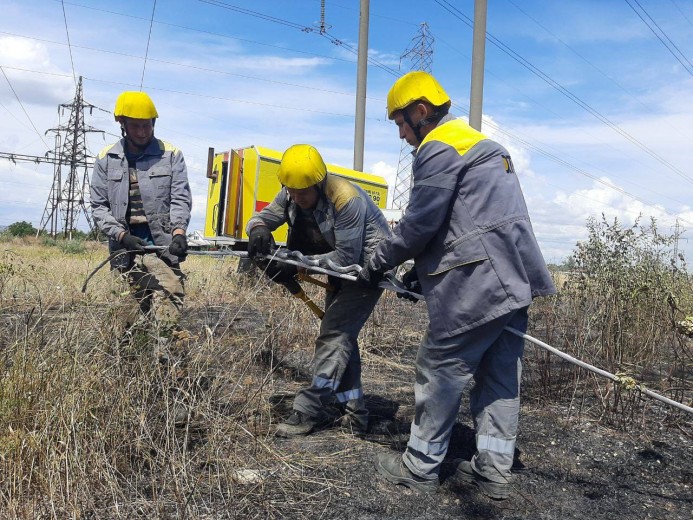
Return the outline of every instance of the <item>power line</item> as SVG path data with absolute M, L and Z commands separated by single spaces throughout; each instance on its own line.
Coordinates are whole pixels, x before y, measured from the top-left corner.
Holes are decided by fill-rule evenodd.
M 617 125 L 580 98 L 557 82 L 494 36 L 487 32 L 487 39 L 502 51 L 559 92 L 582 108 L 630 142 L 636 146 L 673 172 L 689 182 L 693 183 L 693 179 L 685 173 Z M 468 26 L 473 27 L 473 21 L 446 0 L 434 0 L 438 4 Z
M 305 85 L 297 83 L 291 83 L 282 81 L 235 73 L 224 70 L 214 69 L 190 64 L 158 59 L 149 58 L 149 61 L 159 63 L 198 70 L 205 72 L 210 72 L 229 76 L 282 85 L 347 96 L 354 96 L 354 92 L 345 92 Z M 74 46 L 72 47 L 97 52 L 138 59 L 142 59 L 141 56 L 115 51 L 84 46 Z M 58 45 L 67 45 L 63 43 L 51 40 L 0 32 L 0 34 L 10 34 L 11 36 Z M 46 74 L 51 74 L 62 77 L 69 77 L 68 75 L 59 73 L 53 73 L 15 67 L 5 67 L 9 69 Z
M 548 34 L 568 49 L 579 58 L 631 98 L 650 112 L 654 113 L 655 111 L 652 107 L 648 106 L 630 92 L 621 84 L 589 60 L 570 45 L 564 41 L 549 29 L 512 0 L 505 0 L 512 5 L 521 13 L 528 18 Z
M 61 0 L 61 3 L 65 27 L 70 58 L 73 76 L 73 80 L 76 87 L 77 82 L 75 70 L 70 39 L 67 21 L 66 16 L 64 1 Z
M 633 0 L 644 14 L 652 23 L 652 25 L 649 23 L 631 3 L 630 0 L 624 0 L 628 5 L 674 57 L 684 68 L 689 74 L 693 76 L 693 65 L 673 41 L 669 37 L 666 33 L 656 22 L 642 6 L 637 0 Z M 658 32 L 651 26 L 653 25 L 657 28 Z M 670 43 L 665 42 L 662 36 Z M 688 65 L 681 60 L 682 57 Z
M 687 17 L 685 13 L 680 7 L 675 0 L 671 0 L 672 3 L 681 14 L 683 17 L 688 23 L 688 24 L 693 26 L 693 22 Z
M 507 136 L 513 140 L 520 143 L 525 147 L 573 171 L 626 196 L 644 205 L 656 210 L 684 220 L 682 217 L 670 213 L 664 209 L 642 198 L 635 195 L 624 189 L 607 182 L 584 169 L 578 167 L 556 155 L 541 148 L 515 135 L 488 121 L 484 121 L 484 124 L 490 127 L 498 132 Z M 686 221 L 692 225 L 693 223 Z
M 150 22 L 148 37 L 145 54 L 144 59 L 142 74 L 140 86 L 140 90 L 142 89 L 145 73 L 147 61 L 148 53 L 151 37 L 153 23 L 156 5 L 156 0 L 154 0 L 152 12 Z
M 219 0 L 198 0 L 198 1 L 244 14 L 275 23 L 297 29 L 303 32 L 310 33 L 316 32 L 313 28 L 290 21 L 285 19 L 279 18 L 236 6 Z M 332 43 L 348 50 L 354 54 L 358 54 L 358 50 L 353 47 L 342 40 L 324 30 L 319 30 L 318 34 L 326 38 Z M 397 77 L 401 75 L 398 70 L 393 69 L 369 56 L 367 59 L 369 63 Z
M 34 130 L 44 144 L 47 148 L 49 147 L 43 138 L 43 137 L 37 129 L 26 110 L 15 90 L 12 84 L 6 74 L 3 66 L 0 66 L 0 70 L 5 78 L 19 104 L 26 116 Z

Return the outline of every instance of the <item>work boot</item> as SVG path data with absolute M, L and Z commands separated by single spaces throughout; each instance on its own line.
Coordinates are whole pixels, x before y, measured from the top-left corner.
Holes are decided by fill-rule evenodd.
M 322 414 L 316 417 L 308 415 L 294 409 L 292 414 L 284 421 L 277 426 L 276 435 L 280 437 L 289 438 L 307 435 L 327 425 L 329 421 L 327 414 Z
M 500 483 L 492 481 L 476 472 L 469 461 L 461 460 L 457 460 L 453 462 L 456 464 L 456 472 L 451 478 L 451 483 L 459 482 L 472 483 L 478 487 L 485 495 L 495 500 L 502 500 L 508 498 L 510 494 L 510 482 Z
M 401 455 L 397 453 L 382 453 L 377 455 L 376 465 L 376 469 L 385 479 L 394 484 L 401 485 L 422 493 L 435 493 L 439 486 L 439 480 L 437 477 L 430 479 L 426 479 L 413 474 L 406 466 Z

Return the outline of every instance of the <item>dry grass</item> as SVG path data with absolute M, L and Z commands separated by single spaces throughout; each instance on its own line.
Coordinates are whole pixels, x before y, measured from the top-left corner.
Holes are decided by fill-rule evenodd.
M 168 346 L 173 366 L 162 366 L 155 351 L 160 347 L 157 332 L 143 328 L 129 341 L 122 341 L 122 319 L 131 302 L 126 286 L 104 268 L 93 278 L 85 295 L 80 292 L 85 277 L 107 255 L 103 246 L 89 245 L 83 253 L 68 255 L 28 240 L 2 244 L 0 259 L 0 517 L 21 519 L 52 518 L 262 518 L 301 517 L 303 513 L 323 511 L 326 502 L 345 492 L 343 474 L 359 453 L 357 447 L 347 452 L 312 451 L 309 442 L 302 452 L 281 449 L 271 435 L 277 416 L 270 396 L 298 390 L 309 376 L 309 364 L 318 323 L 306 306 L 261 279 L 236 273 L 236 260 L 193 256 L 183 265 L 188 277 L 183 326 L 191 333 Z M 426 320 L 424 305 L 413 306 L 388 294 L 383 298 L 361 335 L 365 386 L 374 393 L 396 401 L 410 397 L 414 376 L 412 361 Z M 182 396 L 194 414 L 184 428 L 173 425 L 174 400 Z M 321 306 L 321 291 L 307 288 Z M 411 409 L 402 410 L 403 418 L 411 414 Z

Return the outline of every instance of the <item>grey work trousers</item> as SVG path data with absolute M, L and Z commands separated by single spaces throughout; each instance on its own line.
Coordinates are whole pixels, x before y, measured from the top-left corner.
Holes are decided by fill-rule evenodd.
M 155 323 L 167 330 L 176 326 L 180 319 L 185 294 L 184 285 L 184 276 L 179 265 L 171 265 L 154 254 L 138 255 L 138 256 L 130 270 L 126 272 L 133 294 L 141 312 L 146 315 L 151 315 Z
M 407 449 L 403 457 L 404 463 L 415 474 L 424 478 L 436 478 L 446 454 L 453 426 L 458 413 L 463 391 L 473 376 L 475 384 L 470 393 L 470 407 L 476 431 L 476 452 L 472 460 L 473 469 L 493 482 L 506 483 L 510 480 L 519 415 L 519 396 L 524 340 L 503 328 L 509 326 L 524 333 L 527 327 L 527 306 L 495 319 L 488 323 L 453 337 L 435 340 L 428 331 L 423 339 L 418 352 L 416 363 L 415 404 L 416 410 Z
M 327 291 L 325 313 L 321 323 L 319 336 L 316 341 L 315 352 L 312 364 L 312 382 L 309 387 L 301 390 L 295 398 L 293 405 L 294 409 L 310 416 L 320 416 L 326 406 L 334 403 L 345 406 L 352 412 L 365 412 L 361 382 L 361 362 L 358 344 L 358 335 L 376 305 L 383 289 L 364 288 L 351 281 L 341 281 L 341 286 L 335 291 Z

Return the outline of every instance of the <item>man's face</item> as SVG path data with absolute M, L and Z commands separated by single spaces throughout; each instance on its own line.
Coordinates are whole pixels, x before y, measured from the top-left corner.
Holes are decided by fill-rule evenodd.
M 153 126 L 152 119 L 146 119 L 124 118 L 124 123 L 127 140 L 136 148 L 142 149 L 150 143 L 153 137 Z
M 306 210 L 315 208 L 319 199 L 319 194 L 315 185 L 304 189 L 300 189 L 286 188 L 292 200 L 302 209 Z
M 406 106 L 406 108 L 395 113 L 394 120 L 395 124 L 398 126 L 400 139 L 405 139 L 408 144 L 414 147 L 419 147 L 420 142 L 410 125 L 404 120 L 404 110 L 408 110 L 412 123 L 416 124 L 420 118 L 418 116 L 413 110 L 409 110 L 411 108 Z

